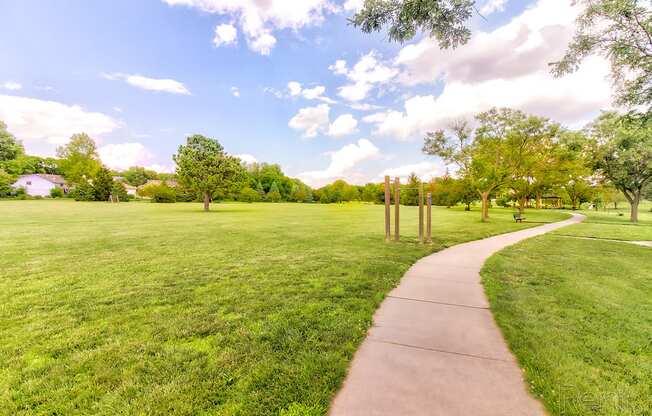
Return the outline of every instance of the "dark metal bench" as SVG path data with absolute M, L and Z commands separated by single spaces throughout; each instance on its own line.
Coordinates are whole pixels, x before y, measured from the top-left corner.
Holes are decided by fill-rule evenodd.
M 521 213 L 514 213 L 513 216 L 514 220 L 518 223 L 523 221 L 524 219 L 525 221 L 525 217 L 522 216 Z

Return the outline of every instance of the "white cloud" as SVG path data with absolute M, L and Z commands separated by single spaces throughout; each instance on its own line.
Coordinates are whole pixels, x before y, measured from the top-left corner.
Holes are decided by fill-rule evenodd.
M 346 0 L 343 6 L 345 11 L 348 11 L 356 13 L 363 9 L 364 4 L 364 0 Z
M 441 95 L 436 98 L 431 95 L 413 97 L 405 101 L 405 111 L 389 111 L 383 121 L 379 116 L 375 134 L 392 136 L 400 140 L 405 140 L 423 134 L 429 130 L 447 127 L 454 120 L 461 118 L 471 118 L 476 114 L 494 107 L 507 107 L 514 108 L 538 115 L 546 116 L 558 121 L 575 125 L 579 120 L 589 119 L 601 109 L 609 107 L 611 99 L 611 85 L 606 81 L 609 71 L 607 63 L 597 58 L 589 58 L 581 68 L 575 73 L 560 79 L 554 79 L 546 72 L 538 72 L 511 80 L 497 79 L 477 83 L 451 82 L 446 84 Z
M 336 60 L 336 62 L 328 67 L 328 69 L 332 71 L 334 74 L 339 75 L 346 75 L 348 71 L 347 64 L 345 60 Z
M 503 12 L 508 1 L 509 0 L 487 0 L 480 9 L 481 14 L 486 16 L 496 12 Z
M 11 81 L 7 81 L 2 85 L 3 87 L 4 88 L 8 90 L 20 90 L 22 87 L 23 86 L 19 83 Z
M 111 117 L 101 113 L 87 111 L 77 105 L 69 105 L 57 102 L 24 97 L 0 95 L 0 120 L 4 121 L 12 133 L 26 144 L 41 144 L 45 143 L 61 145 L 66 143 L 72 134 L 84 132 L 95 138 L 104 134 L 111 132 L 120 127 L 119 123 Z
M 121 113 L 123 112 L 123 109 L 120 107 L 116 107 L 118 106 L 114 107 L 113 106 L 113 110 L 116 112 Z
M 99 148 L 98 151 L 100 158 L 105 165 L 112 169 L 121 170 L 125 170 L 133 166 L 144 166 L 148 164 L 152 158 L 152 154 L 146 149 L 144 145 L 138 142 L 132 142 L 130 143 L 108 144 Z
M 179 5 L 196 8 L 204 12 L 230 16 L 234 20 L 244 34 L 250 49 L 264 55 L 269 55 L 276 43 L 276 39 L 273 35 L 274 31 L 289 29 L 294 31 L 321 23 L 324 19 L 325 14 L 337 12 L 339 8 L 329 0 L 304 0 L 298 1 L 290 0 L 162 0 L 170 6 Z
M 336 118 L 334 122 L 330 124 L 327 135 L 337 137 L 339 137 L 354 133 L 356 130 L 358 123 L 358 121 L 354 118 L 352 114 L 343 114 Z
M 336 75 L 345 75 L 351 83 L 339 88 L 339 95 L 343 98 L 350 101 L 359 101 L 367 97 L 368 93 L 373 89 L 375 85 L 385 84 L 397 76 L 399 72 L 397 68 L 385 64 L 380 61 L 380 56 L 377 52 L 372 50 L 361 58 L 350 70 L 347 66 L 346 61 L 338 60 L 328 68 Z
M 231 86 L 231 92 L 234 97 L 240 97 L 240 91 L 238 87 L 233 86 L 232 88 Z
M 362 161 L 378 158 L 380 155 L 380 150 L 370 141 L 366 139 L 361 139 L 355 144 L 349 144 L 334 152 L 328 154 L 330 158 L 329 166 L 325 170 L 304 172 L 297 175 L 301 180 L 312 186 L 321 186 L 336 179 L 344 179 L 353 182 L 357 182 L 356 178 L 363 177 L 353 169 Z
M 336 102 L 328 97 L 324 96 L 326 89 L 323 85 L 318 85 L 312 88 L 303 88 L 301 83 L 294 81 L 290 81 L 287 85 L 289 91 L 289 95 L 292 97 L 300 96 L 308 100 L 319 100 L 331 104 L 335 104 Z M 279 95 L 281 96 L 277 95 L 278 98 L 282 98 L 282 94 Z
M 384 107 L 367 103 L 354 103 L 356 102 L 349 104 L 349 107 L 355 110 L 364 111 L 378 110 Z
M 374 133 L 404 140 L 421 136 L 428 130 L 447 127 L 452 120 L 471 117 L 494 106 L 515 108 L 576 126 L 578 122 L 590 119 L 600 110 L 610 106 L 612 94 L 608 63 L 599 57 L 588 58 L 577 73 L 558 79 L 551 76 L 548 63 L 561 57 L 572 35 L 577 11 L 570 3 L 553 0 L 541 0 L 508 23 L 488 33 L 482 32 L 476 33 L 468 44 L 453 51 L 439 49 L 435 42 L 426 39 L 403 48 L 394 62 L 403 70 L 397 80 L 406 85 L 444 81 L 443 92 L 437 97 L 432 95 L 414 96 L 405 101 L 403 111 L 393 111 L 362 120 L 379 123 Z
M 250 164 L 257 163 L 257 158 L 250 154 L 239 154 L 237 155 L 233 155 L 238 158 L 243 162 L 247 164 Z
M 106 79 L 111 80 L 122 80 L 135 87 L 151 91 L 164 92 L 175 94 L 191 95 L 190 92 L 183 83 L 172 79 L 159 79 L 151 78 L 139 75 L 134 75 L 119 73 L 102 73 L 101 76 Z
M 420 180 L 424 181 L 428 181 L 435 177 L 442 176 L 445 172 L 445 166 L 440 163 L 437 163 L 429 161 L 424 161 L 419 163 L 403 165 L 398 167 L 385 169 L 375 180 L 375 181 L 379 182 L 383 180 L 384 176 L 390 176 L 391 178 L 398 177 L 402 180 L 406 180 L 411 173 L 415 173 Z
M 295 81 L 292 81 L 288 83 L 288 88 L 291 96 L 297 96 L 301 94 L 302 88 L 300 83 Z
M 159 173 L 174 173 L 175 171 L 174 167 L 167 165 L 158 164 L 154 163 L 149 165 L 144 166 L 147 170 L 152 170 Z
M 363 122 L 368 123 L 380 123 L 386 120 L 388 115 L 388 113 L 384 112 L 378 112 L 366 116 L 362 118 Z
M 215 27 L 215 35 L 213 41 L 214 45 L 218 47 L 224 45 L 231 45 L 236 43 L 237 39 L 237 31 L 236 27 L 230 24 L 221 24 Z
M 310 138 L 311 137 L 315 137 L 322 128 L 329 123 L 329 118 L 330 106 L 327 104 L 320 104 L 314 107 L 308 107 L 300 109 L 298 113 L 289 121 L 288 126 L 297 130 L 304 130 L 304 137 Z

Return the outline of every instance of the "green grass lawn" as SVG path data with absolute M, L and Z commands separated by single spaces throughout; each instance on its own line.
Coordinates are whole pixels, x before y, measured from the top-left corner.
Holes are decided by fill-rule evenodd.
M 0 201 L 0 412 L 7 415 L 48 414 L 189 414 L 238 415 L 325 414 L 330 400 L 344 378 L 349 361 L 364 336 L 379 303 L 415 260 L 444 246 L 531 226 L 537 223 L 514 224 L 509 209 L 494 209 L 490 224 L 479 223 L 479 212 L 440 208 L 433 209 L 433 246 L 416 245 L 417 208 L 402 208 L 402 243 L 384 243 L 383 207 L 370 205 L 219 204 L 209 213 L 202 212 L 199 204 L 91 203 L 44 201 Z M 563 220 L 565 214 L 550 211 L 528 213 L 528 221 Z
M 629 224 L 627 214 L 621 218 L 614 213 L 584 212 L 588 217 L 586 223 L 570 226 L 547 235 L 531 239 L 506 249 L 490 258 L 482 272 L 483 280 L 496 320 L 525 371 L 533 394 L 540 396 L 552 415 L 597 415 L 632 416 L 652 415 L 652 249 L 627 243 L 607 241 L 600 239 L 635 240 L 652 240 L 652 213 L 641 209 L 639 225 Z M 575 236 L 601 239 L 572 238 Z

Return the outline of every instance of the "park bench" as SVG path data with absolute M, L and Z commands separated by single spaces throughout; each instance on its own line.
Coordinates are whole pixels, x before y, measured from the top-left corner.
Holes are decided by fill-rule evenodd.
M 519 222 L 521 222 L 526 218 L 522 217 L 521 213 L 514 213 L 513 216 L 514 220 L 518 223 Z

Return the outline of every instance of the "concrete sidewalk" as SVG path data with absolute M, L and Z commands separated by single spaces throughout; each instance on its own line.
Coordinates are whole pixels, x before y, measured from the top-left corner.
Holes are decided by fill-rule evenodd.
M 473 416 L 545 415 L 542 405 L 529 395 L 522 377 L 522 373 L 494 321 L 480 281 L 480 269 L 489 256 L 505 247 L 525 239 L 584 220 L 582 215 L 574 215 L 573 219 L 454 246 L 421 259 L 405 274 L 400 283 L 387 297 L 374 316 L 374 324 L 355 356 L 343 386 L 332 403 L 330 416 L 412 415 Z

